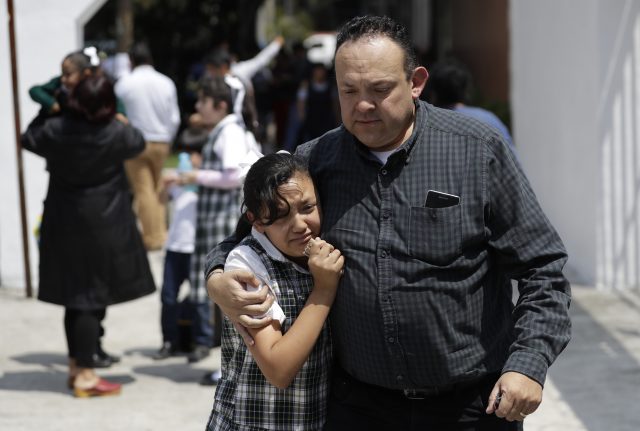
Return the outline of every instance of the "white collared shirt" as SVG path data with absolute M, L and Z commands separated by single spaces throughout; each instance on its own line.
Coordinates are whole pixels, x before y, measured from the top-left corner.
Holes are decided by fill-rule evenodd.
M 161 142 L 172 142 L 180 123 L 180 114 L 177 99 L 177 93 L 175 85 L 171 79 L 156 71 L 151 65 L 141 65 L 134 68 L 132 72 L 121 77 L 115 84 L 115 92 L 117 96 L 123 103 L 130 123 L 141 131 L 146 141 Z
M 255 274 L 256 278 L 270 282 L 270 277 L 266 268 L 255 251 L 248 246 L 243 245 L 235 248 L 230 252 L 225 263 L 224 271 L 236 269 L 247 270 Z M 260 244 L 271 259 L 282 262 L 289 262 L 293 264 L 294 269 L 302 273 L 308 274 L 309 271 L 286 258 L 270 241 L 265 235 L 252 228 L 251 234 Z M 275 300 L 271 307 L 265 315 L 277 320 L 282 324 L 286 317 L 283 311 Z M 256 291 L 263 287 L 262 282 L 259 287 L 245 286 L 249 291 Z

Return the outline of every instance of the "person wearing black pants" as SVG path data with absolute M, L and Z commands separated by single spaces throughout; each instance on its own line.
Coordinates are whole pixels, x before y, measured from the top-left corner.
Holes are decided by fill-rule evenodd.
M 99 340 L 101 329 L 101 322 L 106 312 L 105 308 L 90 310 L 86 310 L 69 308 L 65 308 L 64 324 L 67 341 L 70 370 L 70 376 L 79 376 L 83 379 L 88 379 L 92 377 L 95 364 L 96 346 L 99 345 Z M 73 377 L 69 377 L 68 386 L 73 389 Z
M 124 160 L 140 153 L 144 148 L 144 140 L 139 131 L 114 119 L 116 101 L 112 83 L 105 76 L 87 76 L 75 85 L 69 96 L 69 109 L 59 117 L 37 117 L 21 137 L 22 147 L 45 158 L 50 178 L 41 224 L 38 300 L 65 307 L 64 325 L 69 349 L 69 374 L 67 383 L 76 397 L 105 396 L 121 393 L 121 384 L 102 379 L 95 372 L 101 322 L 108 306 L 132 300 L 154 292 L 155 287 L 147 257 L 131 206 L 131 195 L 123 164 Z
M 377 430 L 401 429 L 408 431 L 428 429 L 455 431 L 519 431 L 523 429 L 520 421 L 509 422 L 503 418 L 486 413 L 489 395 L 500 373 L 489 374 L 481 378 L 440 387 L 425 388 L 421 390 L 394 390 L 361 382 L 348 374 L 338 366 L 334 366 L 332 373 L 331 391 L 328 402 L 328 412 L 324 430 L 338 431 L 358 429 Z

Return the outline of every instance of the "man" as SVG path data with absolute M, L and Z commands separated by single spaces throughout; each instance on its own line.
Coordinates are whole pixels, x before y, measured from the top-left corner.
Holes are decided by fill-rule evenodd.
M 428 77 L 427 69 L 417 66 L 405 29 L 385 17 L 359 17 L 347 22 L 338 35 L 335 65 L 343 126 L 301 146 L 297 152 L 306 158 L 319 190 L 323 209 L 323 237 L 342 251 L 347 262 L 330 319 L 336 361 L 326 429 L 513 430 L 540 405 L 547 368 L 570 340 L 569 285 L 561 272 L 567 257 L 560 239 L 542 211 L 524 175 L 504 140 L 491 128 L 467 116 L 434 107 L 418 100 Z M 210 254 L 208 291 L 229 318 L 245 326 L 265 324 L 246 315 L 258 315 L 271 305 L 264 290 L 256 294 L 243 291 L 242 283 L 258 284 L 251 274 L 221 271 L 226 243 Z M 517 280 L 520 295 L 515 306 L 512 302 L 511 278 Z
M 175 85 L 172 80 L 154 69 L 151 53 L 144 43 L 135 44 L 129 53 L 133 71 L 119 79 L 115 86 L 115 92 L 124 104 L 131 124 L 142 132 L 146 142 L 145 151 L 135 158 L 127 161 L 125 165 L 134 196 L 136 210 L 141 225 L 143 241 L 147 250 L 157 250 L 162 248 L 166 239 L 166 225 L 164 205 L 160 201 L 159 193 L 162 167 L 170 151 L 170 146 L 180 123 L 180 116 Z
M 471 90 L 471 75 L 467 68 L 460 63 L 453 61 L 446 61 L 448 62 L 437 63 L 430 71 L 428 83 L 425 90 L 429 102 L 438 107 L 454 110 L 477 119 L 497 129 L 512 149 L 513 147 L 512 138 L 506 125 L 493 113 L 485 109 L 467 104 Z

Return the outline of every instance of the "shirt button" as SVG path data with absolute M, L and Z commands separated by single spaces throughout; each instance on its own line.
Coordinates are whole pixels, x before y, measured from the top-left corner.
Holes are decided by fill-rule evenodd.
M 395 341 L 394 337 L 388 337 L 388 342 L 390 343 L 394 343 Z
M 383 250 L 381 253 L 381 257 L 384 258 L 388 257 L 387 256 L 387 252 Z
M 384 170 L 381 170 L 381 173 L 384 177 L 384 175 L 388 175 L 386 174 L 388 173 L 386 169 L 382 169 Z
M 403 375 L 398 375 L 397 377 L 396 375 L 396 379 L 398 382 L 402 382 L 404 379 Z
M 389 213 L 385 212 L 384 214 L 383 212 L 382 218 L 386 220 L 389 219 L 390 215 Z

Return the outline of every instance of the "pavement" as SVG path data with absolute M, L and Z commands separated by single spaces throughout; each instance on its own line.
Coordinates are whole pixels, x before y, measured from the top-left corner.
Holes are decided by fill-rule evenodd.
M 174 357 L 159 362 L 150 358 L 161 344 L 159 292 L 141 299 L 109 308 L 105 322 L 106 333 L 104 344 L 107 351 L 122 355 L 122 361 L 106 370 L 98 370 L 100 375 L 123 384 L 122 395 L 95 399 L 75 399 L 66 387 L 66 347 L 63 326 L 63 308 L 25 298 L 23 290 L 0 288 L 0 431 L 59 430 L 136 431 L 203 430 L 212 406 L 215 388 L 197 385 L 204 372 L 219 368 L 219 349 L 214 349 L 211 356 L 196 364 L 188 364 L 185 357 Z M 628 292 L 604 291 L 580 285 L 573 287 L 572 317 L 573 325 L 572 341 L 550 370 L 540 408 L 525 420 L 525 431 L 640 431 L 640 289 Z M 158 282 L 162 261 L 162 253 L 150 253 L 154 275 Z

